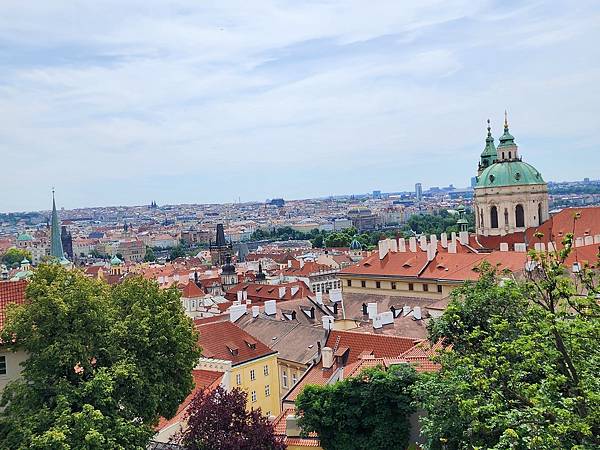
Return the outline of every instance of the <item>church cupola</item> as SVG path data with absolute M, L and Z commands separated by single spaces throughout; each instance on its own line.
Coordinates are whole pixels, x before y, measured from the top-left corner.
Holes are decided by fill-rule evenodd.
M 504 133 L 499 139 L 499 145 L 497 150 L 498 160 L 499 162 L 514 161 L 519 161 L 518 148 L 514 140 L 514 137 L 509 133 L 509 129 L 507 116 L 507 112 L 505 111 L 504 129 Z
M 226 292 L 230 288 L 238 283 L 238 276 L 236 272 L 236 268 L 232 261 L 231 256 L 228 254 L 226 257 L 226 263 L 222 266 L 221 271 L 221 282 L 223 289 Z
M 478 176 L 488 167 L 495 162 L 498 156 L 496 148 L 494 143 L 494 139 L 491 133 L 490 121 L 488 118 L 487 134 L 485 147 L 481 155 L 479 165 L 478 172 Z

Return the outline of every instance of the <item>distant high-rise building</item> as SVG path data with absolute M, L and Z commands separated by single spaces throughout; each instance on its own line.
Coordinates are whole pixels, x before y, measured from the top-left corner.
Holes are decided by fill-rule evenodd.
M 372 193 L 372 197 L 375 199 L 380 199 L 381 197 L 381 190 L 374 190 Z
M 420 183 L 416 183 L 415 186 L 415 196 L 417 201 L 421 201 L 422 199 L 422 184 Z
M 282 198 L 274 198 L 276 199 L 272 199 L 269 203 L 271 205 L 276 206 L 281 208 L 282 207 L 285 205 L 285 200 Z

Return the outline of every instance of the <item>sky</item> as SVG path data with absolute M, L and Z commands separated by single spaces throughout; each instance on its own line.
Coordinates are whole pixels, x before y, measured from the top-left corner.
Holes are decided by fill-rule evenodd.
M 494 137 L 501 135 L 505 108 L 522 157 L 539 169 L 547 181 L 600 178 L 600 2 L 593 0 L 563 1 L 376 0 L 318 1 L 218 0 L 161 1 L 157 0 L 1 0 L 0 19 L 0 212 L 49 209 L 54 186 L 58 205 L 67 208 L 110 205 L 205 203 L 304 198 L 382 190 L 386 192 L 413 190 L 416 181 L 428 186 L 468 186 L 484 146 L 486 119 L 491 118 Z

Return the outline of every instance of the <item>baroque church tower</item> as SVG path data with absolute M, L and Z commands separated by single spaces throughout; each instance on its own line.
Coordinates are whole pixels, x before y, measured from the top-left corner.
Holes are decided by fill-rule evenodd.
M 539 226 L 549 218 L 548 188 L 539 171 L 529 164 L 522 161 L 514 137 L 509 133 L 508 119 L 505 111 L 504 132 L 499 139 L 499 146 L 495 147 L 488 119 L 488 131 L 485 147 L 480 159 L 474 197 L 474 206 L 476 217 L 476 229 L 478 235 L 487 236 L 501 236 L 524 231 L 528 228 Z

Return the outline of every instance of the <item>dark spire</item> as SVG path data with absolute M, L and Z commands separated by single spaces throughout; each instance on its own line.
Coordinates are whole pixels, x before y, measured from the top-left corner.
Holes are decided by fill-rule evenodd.
M 55 258 L 60 261 L 64 258 L 64 254 L 61 237 L 61 232 L 60 223 L 55 203 L 55 193 L 53 187 L 52 192 L 52 205 L 51 228 L 51 243 L 50 256 Z
M 218 247 L 225 247 L 227 246 L 227 242 L 225 238 L 223 223 L 219 223 L 221 224 L 217 224 L 216 233 L 216 239 L 215 246 Z

